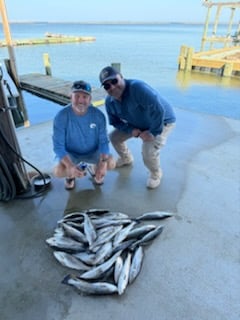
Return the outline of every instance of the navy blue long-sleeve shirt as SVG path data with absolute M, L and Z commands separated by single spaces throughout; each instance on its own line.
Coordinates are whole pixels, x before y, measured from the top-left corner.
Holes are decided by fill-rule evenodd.
M 137 128 L 143 131 L 147 130 L 155 136 L 162 133 L 163 126 L 169 123 L 174 123 L 176 120 L 175 114 L 171 105 L 164 99 L 160 95 L 157 91 L 141 80 L 132 80 L 128 79 L 125 80 L 126 86 L 120 101 L 119 101 L 108 95 L 105 102 L 107 112 L 110 124 L 116 128 L 127 133 L 131 133 L 134 128 Z

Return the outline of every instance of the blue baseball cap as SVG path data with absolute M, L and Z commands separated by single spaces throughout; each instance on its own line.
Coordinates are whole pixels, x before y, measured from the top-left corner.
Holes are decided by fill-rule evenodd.
M 73 93 L 76 92 L 83 92 L 87 94 L 91 95 L 91 85 L 88 83 L 82 80 L 78 81 L 75 81 L 72 86 L 71 89 L 71 90 Z

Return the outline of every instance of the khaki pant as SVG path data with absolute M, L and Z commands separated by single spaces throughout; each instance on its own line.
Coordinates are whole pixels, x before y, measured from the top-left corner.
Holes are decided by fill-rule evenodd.
M 143 161 L 145 165 L 149 170 L 152 173 L 158 174 L 160 171 L 160 149 L 166 144 L 167 138 L 175 126 L 175 123 L 171 123 L 166 125 L 165 125 L 161 134 L 157 135 L 153 141 L 143 142 L 142 145 L 142 155 Z M 110 134 L 110 140 L 113 146 L 121 158 L 127 158 L 132 155 L 127 146 L 126 141 L 132 137 L 131 133 L 127 133 L 117 130 L 119 129 L 114 129 Z

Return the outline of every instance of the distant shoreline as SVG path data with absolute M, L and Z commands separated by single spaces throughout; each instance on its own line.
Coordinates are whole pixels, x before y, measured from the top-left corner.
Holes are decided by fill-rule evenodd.
M 126 25 L 133 24 L 145 24 L 154 25 L 158 24 L 162 25 L 167 24 L 198 24 L 204 24 L 202 23 L 197 23 L 199 22 L 194 23 L 186 22 L 166 22 L 156 21 L 150 22 L 138 21 L 134 22 L 128 21 L 96 21 L 94 22 L 88 21 L 89 22 L 73 21 L 29 21 L 9 21 L 9 23 L 22 24 L 68 24 L 87 24 L 100 25 L 111 24 L 109 25 L 120 24 Z M 1 24 L 3 23 L 1 22 L 0 22 Z
M 203 26 L 205 22 L 179 22 L 175 21 L 165 22 L 161 22 L 157 21 L 151 22 L 135 21 L 137 22 L 126 21 L 122 21 L 106 22 L 108 21 L 102 22 L 91 22 L 67 21 L 62 22 L 60 21 L 50 21 L 52 22 L 46 21 L 10 21 L 9 24 L 69 24 L 90 25 L 186 25 L 195 26 L 193 25 L 199 26 Z M 228 22 L 222 22 L 218 24 L 221 25 L 228 25 Z M 237 25 L 237 23 L 233 23 L 233 26 Z M 214 23 L 208 23 L 211 25 Z M 1 22 L 0 22 L 1 25 L 3 23 Z

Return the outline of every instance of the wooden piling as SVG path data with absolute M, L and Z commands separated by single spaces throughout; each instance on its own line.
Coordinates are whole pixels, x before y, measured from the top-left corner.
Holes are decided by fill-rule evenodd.
M 224 65 L 223 69 L 222 76 L 227 77 L 231 77 L 233 70 L 233 64 L 232 62 L 228 62 Z
M 119 63 L 111 63 L 111 66 L 119 72 L 121 72 L 121 64 Z
M 186 58 L 187 47 L 184 45 L 182 45 L 180 49 L 180 53 L 179 60 L 178 69 L 181 70 L 185 70 Z
M 192 61 L 194 52 L 194 48 L 185 46 L 181 46 L 179 60 L 179 64 L 178 66 L 179 70 L 191 71 L 192 69 Z
M 26 127 L 30 125 L 27 110 L 25 106 L 25 104 L 20 88 L 20 84 L 17 69 L 15 55 L 13 47 L 13 43 L 11 35 L 10 28 L 7 15 L 5 3 L 3 0 L 0 0 L 0 12 L 2 17 L 4 33 L 5 33 L 6 43 L 7 48 L 8 46 L 9 59 L 4 61 L 9 74 L 14 82 L 18 90 L 19 94 L 18 98 L 17 96 L 17 101 L 18 105 L 17 106 L 19 111 L 23 113 L 24 117 L 24 124 Z
M 194 50 L 192 47 L 189 47 L 187 51 L 186 61 L 185 70 L 187 71 L 191 71 L 192 69 L 192 62 Z
M 44 53 L 43 55 L 43 59 L 45 68 L 45 74 L 49 76 L 52 76 L 51 65 L 49 55 L 48 53 Z

